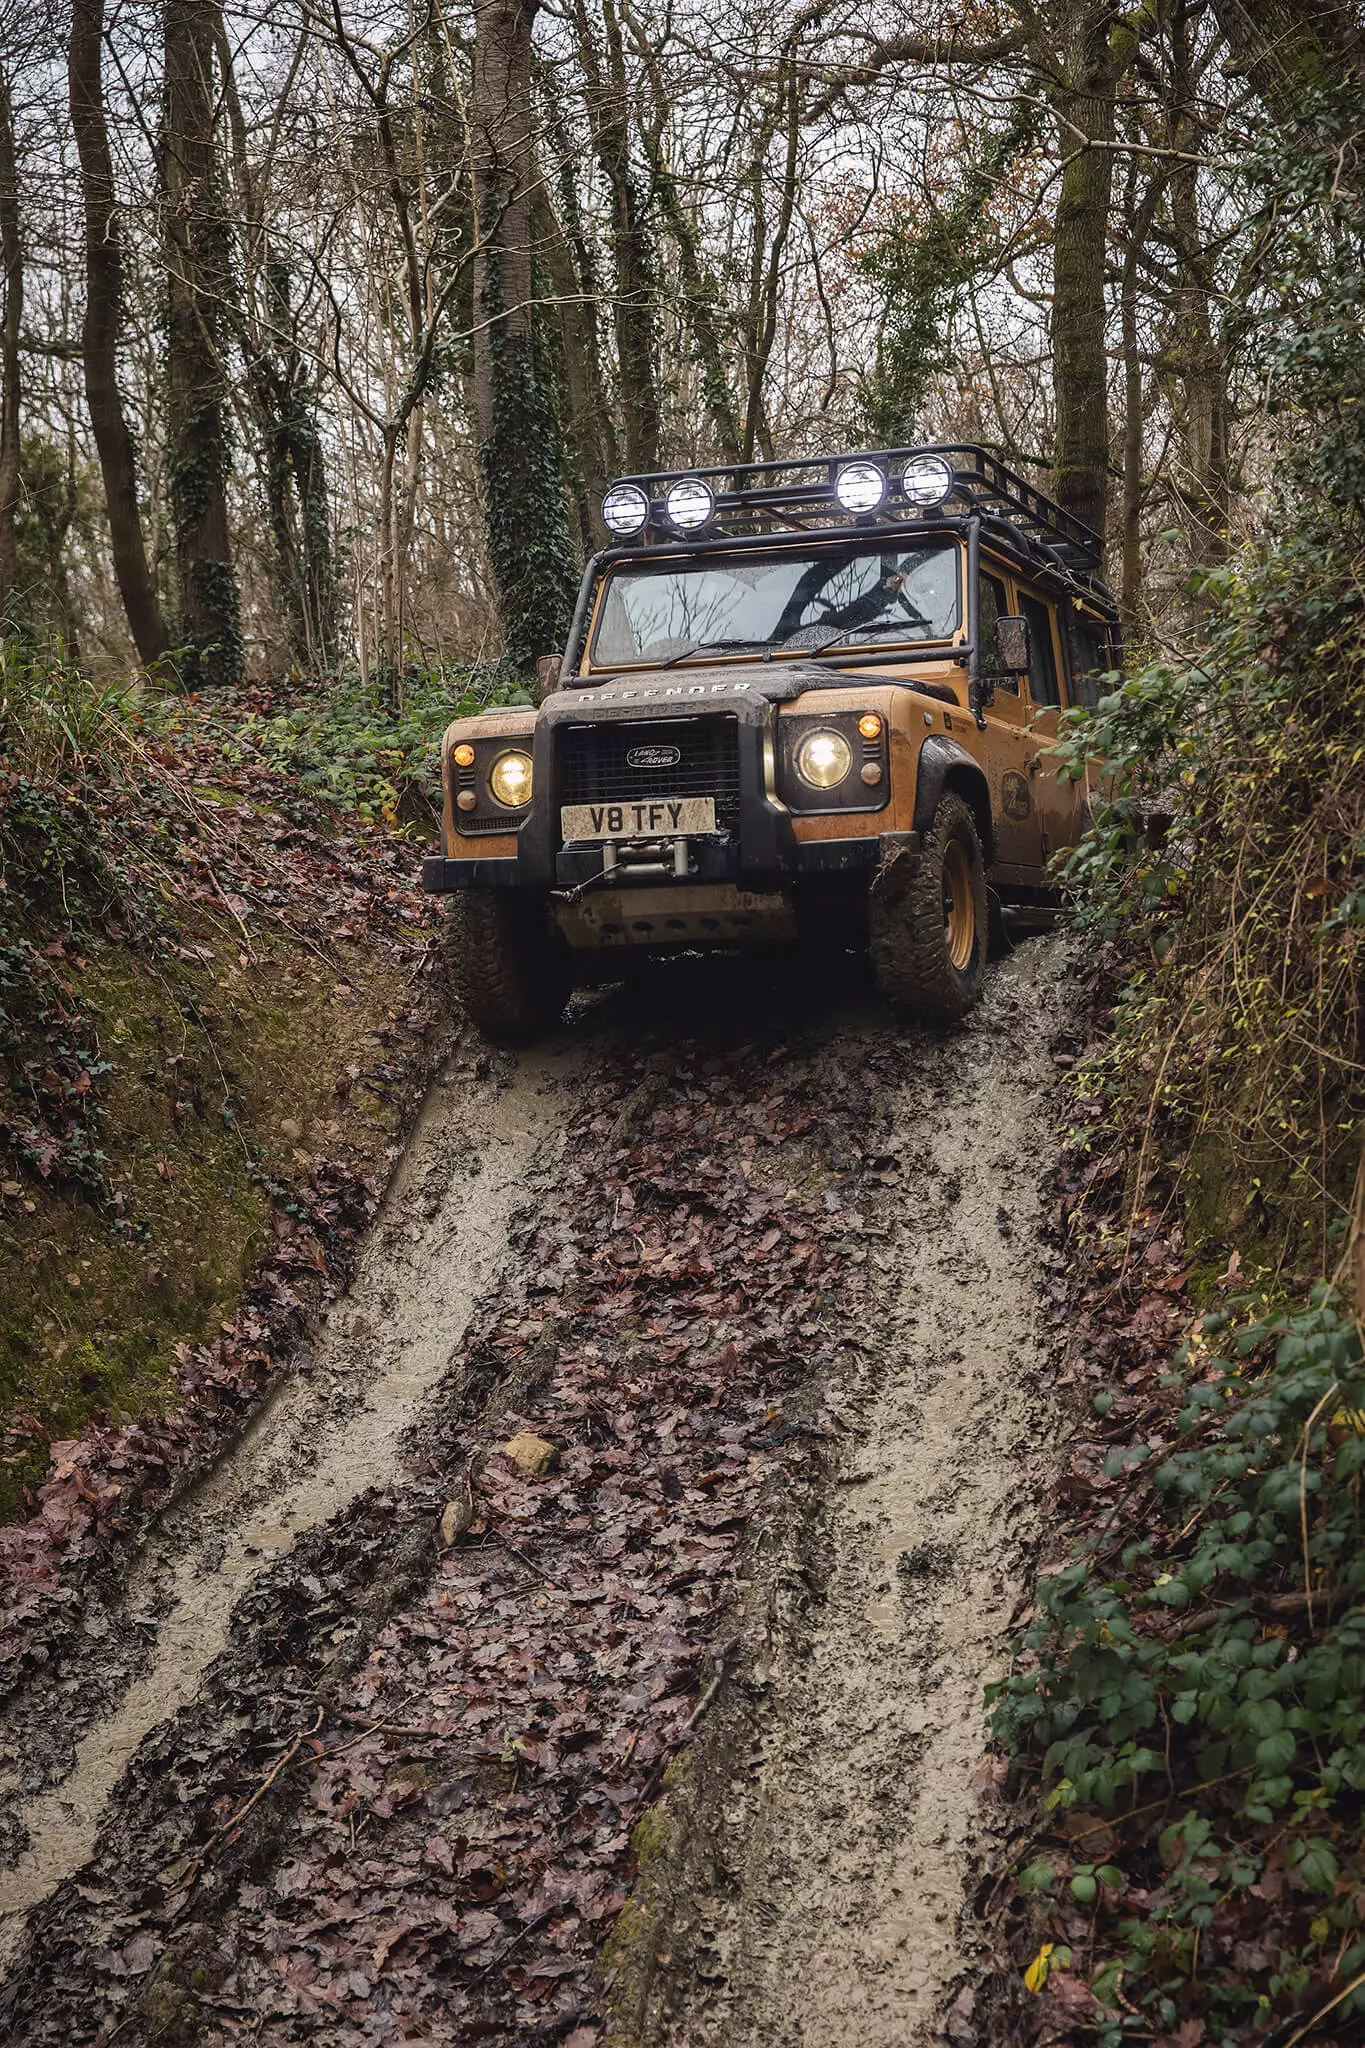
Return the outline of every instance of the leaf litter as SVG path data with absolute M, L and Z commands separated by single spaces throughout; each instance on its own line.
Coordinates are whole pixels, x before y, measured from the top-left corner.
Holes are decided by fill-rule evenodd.
M 415 1451 L 414 1475 L 304 1539 L 250 1591 L 200 1697 L 146 1740 L 115 1799 L 91 1864 L 35 1915 L 29 1949 L 3 1993 L 7 2038 L 19 2043 L 120 2038 L 355 2042 L 597 2040 L 604 2010 L 595 1961 L 637 1870 L 638 1824 L 697 1725 L 730 1651 L 726 1628 L 745 1531 L 795 1475 L 824 1467 L 844 1425 L 821 1402 L 838 1337 L 866 1282 L 862 1203 L 879 1156 L 880 1066 L 899 1057 L 886 1045 L 860 1066 L 782 1041 L 766 1026 L 743 1046 L 702 1037 L 655 1052 L 615 1049 L 569 1126 L 567 1164 L 527 1225 L 513 1263 L 472 1328 Z M 519 1436 L 552 1446 L 538 1473 L 506 1452 Z

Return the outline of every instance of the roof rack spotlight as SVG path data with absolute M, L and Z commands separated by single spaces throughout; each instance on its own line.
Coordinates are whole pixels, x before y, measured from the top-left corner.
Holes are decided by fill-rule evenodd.
M 742 541 L 761 536 L 922 524 L 951 502 L 959 518 L 992 520 L 999 530 L 1012 528 L 1017 544 L 1076 574 L 1098 575 L 1103 552 L 1099 534 L 980 444 L 934 443 L 882 450 L 852 450 L 802 458 L 743 462 L 625 477 L 614 482 L 603 500 L 603 519 L 614 539 L 667 545 L 707 534 Z
M 952 492 L 954 485 L 954 473 L 948 462 L 936 454 L 915 458 L 907 463 L 901 479 L 901 491 L 905 500 L 914 506 L 926 508 L 942 504 Z
M 665 507 L 668 518 L 674 529 L 682 533 L 692 533 L 703 527 L 712 519 L 715 509 L 715 496 L 709 485 L 697 476 L 685 476 L 673 483 L 666 494 Z
M 880 465 L 872 461 L 858 460 L 849 462 L 839 469 L 835 481 L 835 495 L 845 511 L 855 516 L 865 516 L 879 509 L 887 495 L 888 481 L 886 473 Z
M 613 534 L 621 538 L 628 538 L 640 532 L 647 523 L 650 509 L 648 496 L 639 486 L 626 483 L 618 483 L 608 490 L 602 502 L 602 515 L 604 523 Z

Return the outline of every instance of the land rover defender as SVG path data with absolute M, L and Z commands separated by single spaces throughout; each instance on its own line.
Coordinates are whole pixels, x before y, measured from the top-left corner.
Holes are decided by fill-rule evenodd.
M 455 721 L 443 739 L 443 847 L 424 862 L 425 888 L 449 895 L 450 958 L 456 988 L 473 1020 L 492 1038 L 531 1037 L 560 1015 L 575 980 L 619 973 L 622 954 L 789 944 L 868 954 L 890 1001 L 935 1019 L 959 1019 L 978 996 L 991 936 L 1042 921 L 1055 901 L 1051 856 L 1080 837 L 1084 785 L 1059 778 L 1047 754 L 1062 706 L 1087 700 L 1092 678 L 1117 664 L 1117 607 L 1099 575 L 1100 538 L 981 446 L 938 445 L 624 478 L 605 494 L 602 519 L 615 542 L 588 563 L 566 650 L 543 677 L 540 707 L 499 709 Z

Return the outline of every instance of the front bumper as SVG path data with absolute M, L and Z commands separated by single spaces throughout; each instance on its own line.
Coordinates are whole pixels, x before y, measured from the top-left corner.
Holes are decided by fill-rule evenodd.
M 893 850 L 917 850 L 917 833 L 888 832 L 875 835 L 792 843 L 780 870 L 780 881 L 859 876 L 870 878 Z M 426 892 L 439 894 L 474 888 L 527 888 L 519 857 L 453 858 L 437 854 L 425 857 L 422 882 Z M 601 852 L 588 848 L 559 856 L 559 863 L 575 863 L 573 873 L 556 877 L 557 887 L 572 888 L 597 880 L 602 874 Z M 730 872 L 705 873 L 704 869 L 689 876 L 689 884 L 724 883 L 736 879 Z M 732 848 L 720 847 L 707 849 L 716 854 L 731 854 Z

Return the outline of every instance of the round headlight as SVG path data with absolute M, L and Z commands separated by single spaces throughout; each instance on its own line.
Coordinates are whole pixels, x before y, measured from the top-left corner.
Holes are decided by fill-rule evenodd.
M 705 525 L 712 517 L 715 505 L 714 495 L 709 486 L 700 478 L 682 478 L 673 484 L 666 495 L 665 504 L 668 517 L 675 529 L 681 532 L 693 531 Z
M 796 756 L 797 772 L 806 783 L 816 789 L 829 790 L 843 783 L 851 772 L 852 756 L 850 746 L 841 733 L 835 730 L 821 729 L 808 734 L 799 745 Z
M 498 757 L 491 770 L 489 780 L 492 793 L 501 804 L 513 808 L 522 807 L 530 801 L 532 790 L 532 761 L 530 756 L 521 751 L 510 751 Z
M 842 507 L 851 515 L 859 516 L 875 511 L 881 504 L 887 492 L 887 478 L 885 472 L 875 463 L 859 461 L 849 463 L 839 470 L 835 482 L 835 493 Z
M 953 486 L 953 473 L 948 463 L 939 456 L 927 456 L 914 459 L 907 464 L 901 480 L 902 493 L 907 502 L 915 506 L 928 507 L 942 503 L 951 493 Z
M 628 537 L 641 531 L 647 522 L 650 503 L 646 494 L 640 487 L 630 484 L 616 484 L 606 494 L 602 503 L 602 515 L 604 523 L 612 533 L 620 537 Z

